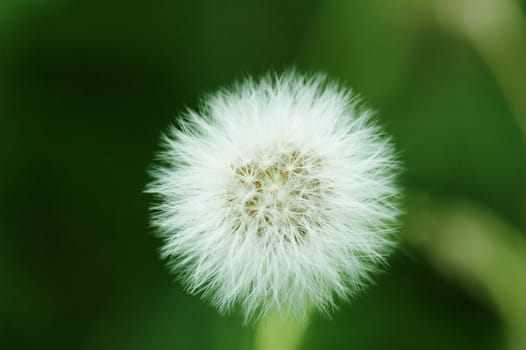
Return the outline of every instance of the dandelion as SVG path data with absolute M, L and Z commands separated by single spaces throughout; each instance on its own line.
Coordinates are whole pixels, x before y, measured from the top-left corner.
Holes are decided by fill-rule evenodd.
M 187 111 L 163 139 L 164 148 L 153 172 L 154 179 L 147 189 L 157 197 L 152 220 L 164 239 L 162 253 L 190 293 L 201 295 L 224 313 L 238 307 L 247 320 L 260 318 L 273 310 L 302 321 L 309 312 L 316 310 L 327 313 L 342 301 L 348 300 L 368 282 L 372 273 L 383 263 L 393 244 L 393 224 L 398 214 L 396 206 L 397 188 L 394 183 L 398 167 L 392 145 L 380 128 L 371 122 L 371 111 L 363 107 L 352 93 L 329 81 L 322 75 L 307 77 L 294 72 L 281 75 L 268 75 L 260 80 L 248 79 L 232 87 L 210 95 L 204 99 L 200 111 Z

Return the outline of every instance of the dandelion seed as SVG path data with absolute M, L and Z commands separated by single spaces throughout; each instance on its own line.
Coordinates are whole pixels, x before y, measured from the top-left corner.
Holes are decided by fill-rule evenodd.
M 353 95 L 320 75 L 305 77 L 294 72 L 278 76 L 269 75 L 258 81 L 250 79 L 204 98 L 200 112 L 188 111 L 164 138 L 164 148 L 158 165 L 153 172 L 154 180 L 147 189 L 157 197 L 152 220 L 164 238 L 162 253 L 190 293 L 200 294 L 224 313 L 238 306 L 247 319 L 256 319 L 273 310 L 290 315 L 301 321 L 311 309 L 327 313 L 341 300 L 346 300 L 362 288 L 393 247 L 393 225 L 398 214 L 396 199 L 398 192 L 394 182 L 398 169 L 392 145 L 370 118 L 371 112 L 361 107 Z

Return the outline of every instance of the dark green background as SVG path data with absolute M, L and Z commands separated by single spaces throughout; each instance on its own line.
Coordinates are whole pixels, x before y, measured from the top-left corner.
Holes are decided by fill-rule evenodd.
M 149 179 L 146 172 L 158 147 L 159 136 L 186 106 L 197 107 L 199 96 L 249 74 L 258 75 L 272 69 L 279 71 L 294 66 L 305 72 L 322 71 L 352 87 L 379 112 L 380 123 L 393 135 L 406 169 L 400 181 L 408 190 L 428 192 L 442 198 L 468 198 L 488 208 L 520 228 L 526 163 L 524 145 L 512 111 L 488 67 L 470 44 L 412 6 L 412 1 L 268 1 L 186 1 L 164 0 L 21 1 L 1 0 L 0 13 L 0 349 L 249 349 L 255 331 L 236 314 L 224 318 L 198 298 L 186 295 L 158 257 L 159 243 L 148 223 L 149 196 L 142 192 Z M 303 349 L 502 349 L 505 328 L 487 300 L 473 296 L 432 268 L 423 253 L 402 243 L 387 270 L 368 291 L 333 314 L 333 319 L 314 318 L 304 340 Z

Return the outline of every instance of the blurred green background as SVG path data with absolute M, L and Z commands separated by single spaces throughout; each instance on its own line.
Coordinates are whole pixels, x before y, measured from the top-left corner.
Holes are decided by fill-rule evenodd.
M 201 95 L 243 77 L 296 66 L 302 72 L 324 71 L 361 94 L 378 112 L 380 123 L 392 134 L 406 168 L 400 182 L 407 189 L 400 246 L 387 269 L 366 292 L 334 313 L 332 319 L 314 317 L 302 342 L 301 349 L 525 349 L 526 323 L 526 250 L 525 246 L 526 160 L 524 133 L 526 93 L 524 22 L 525 1 L 483 0 L 262 1 L 81 0 L 0 0 L 0 349 L 250 349 L 256 329 L 243 325 L 239 314 L 223 317 L 197 297 L 187 296 L 157 256 L 160 243 L 148 225 L 149 196 L 142 192 L 149 179 L 147 173 L 161 133 L 185 107 L 196 107 Z

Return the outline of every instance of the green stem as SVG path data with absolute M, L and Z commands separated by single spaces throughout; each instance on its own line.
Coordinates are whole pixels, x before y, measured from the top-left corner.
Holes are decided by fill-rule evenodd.
M 286 319 L 277 312 L 273 312 L 259 323 L 256 331 L 254 349 L 257 350 L 296 350 L 300 344 L 301 339 L 307 326 L 306 324 L 300 324 L 296 321 L 291 319 Z

